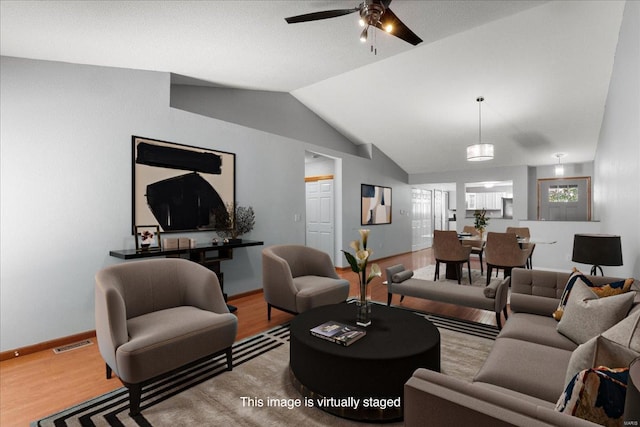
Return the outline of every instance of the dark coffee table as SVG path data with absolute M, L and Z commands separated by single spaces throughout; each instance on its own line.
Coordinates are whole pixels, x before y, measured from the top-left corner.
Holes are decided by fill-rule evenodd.
M 291 321 L 290 371 L 293 384 L 306 397 L 314 400 L 315 407 L 324 401 L 330 405 L 320 408 L 335 415 L 350 419 L 374 421 L 393 421 L 403 418 L 403 392 L 404 384 L 416 369 L 422 367 L 440 372 L 440 335 L 438 329 L 427 319 L 405 310 L 374 304 L 372 308 L 372 324 L 366 328 L 367 336 L 346 347 L 311 336 L 310 329 L 330 320 L 355 325 L 356 305 L 343 303 L 319 307 L 298 315 Z M 358 401 L 358 408 L 352 404 Z

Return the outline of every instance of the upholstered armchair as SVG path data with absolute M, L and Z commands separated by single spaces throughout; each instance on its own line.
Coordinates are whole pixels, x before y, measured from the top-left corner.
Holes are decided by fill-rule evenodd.
M 501 233 L 489 232 L 487 235 L 487 241 L 485 249 L 487 268 L 487 285 L 489 284 L 493 268 L 503 269 L 505 277 L 510 276 L 512 269 L 516 267 L 525 267 L 528 259 L 532 251 L 532 247 L 528 246 L 521 248 L 519 244 L 515 233 Z
M 456 231 L 450 231 L 434 230 L 433 248 L 436 265 L 434 276 L 434 281 L 439 278 L 439 271 L 440 263 L 446 263 L 448 268 L 455 268 L 456 276 L 459 285 L 461 283 L 462 269 L 462 264 L 467 263 L 468 267 L 469 283 L 471 284 L 472 280 L 471 276 L 470 261 L 469 257 L 472 249 L 470 246 L 463 246 L 458 238 Z
M 339 277 L 328 254 L 316 249 L 300 245 L 275 245 L 262 250 L 264 299 L 267 303 L 267 314 L 270 321 L 272 307 L 293 314 L 301 313 L 315 307 L 342 302 L 347 299 L 349 292 L 349 282 Z
M 142 387 L 154 380 L 189 364 L 226 352 L 227 369 L 232 370 L 231 347 L 237 334 L 237 318 L 228 312 L 216 274 L 204 267 L 188 260 L 177 258 L 164 258 L 129 262 L 110 266 L 98 272 L 96 276 L 95 299 L 96 334 L 100 352 L 106 363 L 107 379 L 114 372 L 129 390 L 130 414 L 135 415 L 139 414 Z
M 484 249 L 485 243 L 480 237 L 480 233 L 476 230 L 474 226 L 463 226 L 463 232 L 471 235 L 472 239 L 464 240 L 461 241 L 464 246 L 471 246 L 471 255 L 478 255 L 481 269 L 481 274 L 484 274 L 483 259 Z

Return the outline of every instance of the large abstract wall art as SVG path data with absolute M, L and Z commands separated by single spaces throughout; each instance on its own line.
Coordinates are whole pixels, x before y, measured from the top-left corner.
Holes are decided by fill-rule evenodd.
M 223 224 L 228 224 L 228 215 L 226 206 L 235 206 L 235 154 L 145 138 L 132 135 L 133 185 L 133 200 L 132 229 L 141 224 L 157 224 L 163 232 L 211 230 L 223 228 Z
M 392 219 L 392 188 L 366 184 L 361 184 L 361 225 L 390 224 Z

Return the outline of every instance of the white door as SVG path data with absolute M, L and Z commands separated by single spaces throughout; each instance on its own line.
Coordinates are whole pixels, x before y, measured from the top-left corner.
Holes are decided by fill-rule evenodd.
M 306 215 L 307 219 L 306 228 L 306 245 L 320 250 L 329 254 L 333 262 L 334 259 L 334 200 L 333 179 L 328 179 L 309 182 L 306 182 Z
M 430 190 L 413 188 L 412 191 L 412 250 L 415 251 L 431 246 L 432 228 L 432 194 Z

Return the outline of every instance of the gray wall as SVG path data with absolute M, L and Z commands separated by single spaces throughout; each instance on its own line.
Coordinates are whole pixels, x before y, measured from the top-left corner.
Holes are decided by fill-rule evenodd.
M 341 158 L 346 177 L 343 182 L 344 213 L 342 220 L 349 227 L 342 240 L 344 249 L 353 237 L 351 229 L 358 228 L 360 182 L 394 186 L 394 208 L 409 204 L 403 199 L 406 177 L 396 165 L 375 149 L 371 160 L 342 152 L 346 145 L 316 122 L 311 143 L 170 107 L 170 77 L 168 73 L 139 71 L 2 57 L 0 61 L 1 187 L 0 352 L 94 329 L 93 297 L 94 275 L 100 268 L 120 261 L 108 255 L 110 249 L 131 248 L 135 245 L 131 234 L 131 134 L 237 153 L 237 198 L 240 204 L 253 206 L 256 212 L 256 227 L 246 238 L 261 240 L 267 245 L 279 243 L 304 243 L 304 221 L 294 222 L 293 212 L 304 212 L 304 153 L 307 148 Z M 234 260 L 222 263 L 227 294 L 234 295 L 261 287 L 261 247 L 234 250 Z M 399 243 L 384 243 L 376 255 L 380 257 L 410 251 L 410 228 L 402 229 L 405 220 L 394 213 L 394 225 L 375 227 L 374 238 L 394 236 Z M 202 242 L 210 240 L 213 234 L 196 233 L 191 236 Z M 327 134 L 328 147 L 316 145 Z
M 616 274 L 620 272 L 640 279 L 640 95 L 640 2 L 627 1 L 625 7 L 599 141 L 594 163 L 595 175 L 594 207 L 596 218 L 602 221 L 602 232 L 621 235 L 624 267 L 606 267 L 607 274 Z

